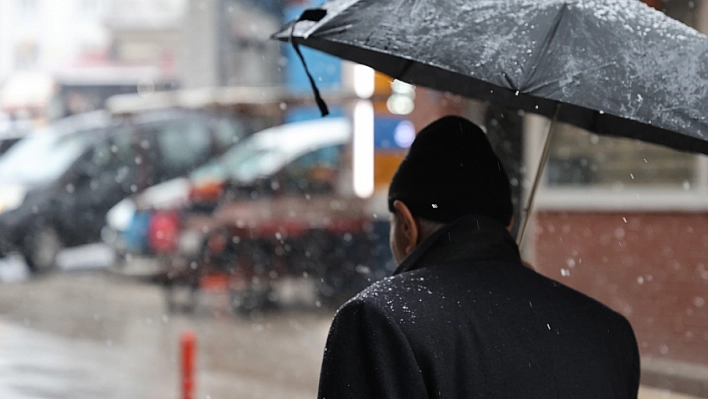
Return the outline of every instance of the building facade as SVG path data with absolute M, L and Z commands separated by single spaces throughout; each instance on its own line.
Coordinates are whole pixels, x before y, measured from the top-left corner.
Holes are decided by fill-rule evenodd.
M 14 71 L 44 68 L 50 68 L 74 62 L 78 59 L 95 57 L 105 52 L 110 42 L 109 32 L 104 23 L 106 17 L 110 12 L 114 0 L 65 0 L 60 2 L 48 0 L 0 0 L 0 83 Z

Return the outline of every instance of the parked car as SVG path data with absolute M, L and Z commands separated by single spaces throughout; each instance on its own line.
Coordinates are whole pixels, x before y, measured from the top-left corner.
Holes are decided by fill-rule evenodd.
M 25 136 L 26 136 L 31 129 L 30 128 L 32 124 L 31 121 L 22 120 L 20 121 L 11 121 L 8 117 L 1 113 L 0 114 L 0 156 L 8 150 Z
M 191 188 L 191 182 L 188 176 L 182 176 L 155 185 L 143 191 L 122 200 L 107 212 L 106 224 L 102 232 L 102 239 L 122 261 L 117 265 L 125 265 L 125 260 L 141 257 L 151 264 L 155 253 L 148 243 L 148 232 L 151 220 L 157 211 L 172 209 L 181 209 L 189 204 L 189 195 Z M 148 269 L 140 274 L 151 273 Z
M 25 135 L 21 133 L 10 132 L 5 133 L 0 133 L 0 155 L 4 154 L 8 150 L 14 145 L 19 142 L 21 138 Z
M 106 212 L 124 198 L 150 186 L 186 173 L 228 147 L 249 133 L 248 122 L 224 115 L 176 109 L 141 113 L 123 118 L 114 118 L 100 111 L 65 118 L 23 139 L 0 158 L 0 256 L 17 250 L 23 255 L 32 271 L 43 271 L 53 268 L 59 249 L 94 242 L 100 239 L 100 232 L 105 223 Z
M 104 234 L 106 241 L 120 255 L 154 255 L 172 251 L 173 244 L 158 241 L 170 240 L 166 237 L 149 237 L 150 226 L 155 215 L 164 220 L 158 212 L 173 214 L 177 208 L 184 219 L 189 215 L 202 214 L 211 214 L 219 204 L 227 200 L 226 194 L 232 194 L 228 188 L 238 186 L 241 190 L 253 183 L 259 173 L 268 174 L 267 165 L 273 161 L 273 156 L 285 154 L 289 151 L 297 151 L 303 144 L 307 145 L 307 136 L 296 144 L 290 141 L 279 142 L 276 148 L 273 142 L 266 142 L 273 137 L 271 130 L 266 130 L 251 138 L 237 142 L 227 152 L 215 157 L 186 175 L 157 184 L 116 204 L 107 214 L 107 225 Z M 287 146 L 281 154 L 270 153 L 269 150 Z M 279 165 L 284 160 L 276 160 L 275 165 Z
M 226 187 L 232 183 L 229 171 L 233 171 L 235 166 L 252 150 L 252 140 L 243 140 L 236 143 L 226 152 L 213 158 L 187 175 L 178 177 L 152 186 L 141 192 L 126 198 L 118 203 L 107 213 L 106 224 L 103 234 L 105 243 L 111 246 L 118 255 L 123 258 L 145 255 L 150 256 L 171 252 L 175 249 L 170 241 L 171 237 L 156 237 L 155 228 L 150 236 L 151 226 L 155 224 L 152 219 L 157 216 L 158 220 L 164 220 L 165 214 L 173 215 L 175 210 L 179 210 L 180 215 L 211 213 L 223 199 L 223 195 Z
M 235 308 L 242 310 L 252 310 L 276 301 L 273 288 L 277 279 L 285 277 L 306 278 L 315 283 L 315 291 L 322 301 L 339 302 L 387 273 L 385 259 L 377 259 L 377 248 L 387 246 L 388 235 L 375 228 L 365 200 L 355 195 L 353 188 L 351 151 L 352 123 L 343 117 L 294 123 L 268 129 L 250 136 L 215 162 L 208 164 L 193 174 L 192 179 L 208 189 L 192 190 L 191 202 L 180 211 L 170 210 L 155 212 L 148 228 L 153 237 L 149 240 L 154 252 L 161 253 L 165 262 L 163 281 L 167 290 L 168 305 L 172 309 L 193 308 L 195 295 L 206 281 L 221 281 L 232 292 Z M 191 290 L 191 302 L 179 303 L 177 292 Z M 379 269 L 372 270 L 371 265 L 380 265 Z

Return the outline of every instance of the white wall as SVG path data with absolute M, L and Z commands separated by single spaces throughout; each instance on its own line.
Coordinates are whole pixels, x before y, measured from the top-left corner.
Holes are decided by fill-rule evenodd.
M 0 79 L 4 78 L 18 66 L 17 49 L 20 45 L 35 46 L 37 55 L 35 64 L 28 66 L 32 69 L 43 69 L 72 63 L 82 52 L 106 50 L 109 43 L 109 35 L 104 22 L 112 0 L 36 0 L 32 1 L 12 0 L 0 0 Z M 29 8 L 23 4 L 35 4 Z
M 188 0 L 112 0 L 110 11 L 110 23 L 128 27 L 143 27 L 157 29 L 165 27 L 170 27 L 180 24 L 185 14 Z
M 269 40 L 269 36 L 280 27 L 280 20 L 246 3 L 232 3 L 221 0 L 189 0 L 188 10 L 184 20 L 183 49 L 181 80 L 185 88 L 193 88 L 223 85 L 262 85 L 276 83 L 281 79 L 277 67 L 281 55 L 279 46 L 276 42 Z
M 184 20 L 183 37 L 183 50 L 181 62 L 181 80 L 183 88 L 191 88 L 210 87 L 219 85 L 218 44 L 219 11 L 220 5 L 220 0 L 189 0 L 187 9 L 187 13 Z
M 11 24 L 13 12 L 12 8 L 13 4 L 13 0 L 0 0 L 0 85 L 2 83 L 11 71 L 14 63 L 13 42 L 11 33 L 12 31 L 12 26 Z

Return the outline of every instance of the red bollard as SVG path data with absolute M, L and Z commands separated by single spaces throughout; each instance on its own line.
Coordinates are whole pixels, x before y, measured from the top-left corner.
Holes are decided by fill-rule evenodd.
M 181 377 L 182 399 L 194 399 L 194 390 L 195 386 L 194 369 L 196 346 L 196 335 L 190 330 L 186 330 L 182 332 L 180 341 L 181 343 L 182 373 Z

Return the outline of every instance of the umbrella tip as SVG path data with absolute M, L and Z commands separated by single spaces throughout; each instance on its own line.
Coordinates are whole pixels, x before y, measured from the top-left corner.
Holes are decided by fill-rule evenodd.
M 325 9 L 319 8 L 315 8 L 309 9 L 304 10 L 298 21 L 311 21 L 318 22 L 326 16 L 327 12 Z

